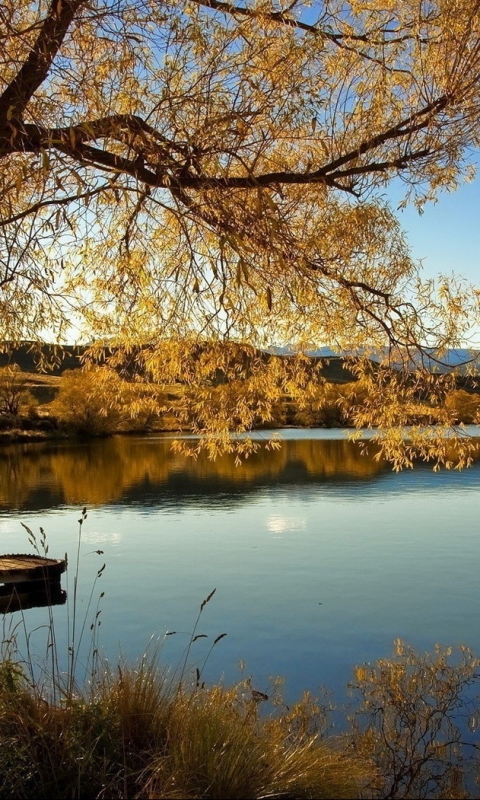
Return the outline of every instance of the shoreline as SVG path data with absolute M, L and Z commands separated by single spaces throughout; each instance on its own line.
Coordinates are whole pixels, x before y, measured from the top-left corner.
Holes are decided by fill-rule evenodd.
M 15 444 L 32 444 L 55 441 L 77 443 L 111 438 L 119 436 L 124 437 L 136 436 L 145 437 L 159 435 L 165 435 L 171 438 L 188 436 L 186 437 L 202 438 L 202 434 L 194 434 L 191 429 L 178 429 L 166 428 L 121 430 L 90 435 L 71 433 L 57 429 L 50 430 L 10 428 L 0 431 L 0 446 Z M 289 424 L 285 425 L 272 425 L 267 427 L 263 426 L 241 433 L 232 431 L 231 435 L 236 439 L 239 435 L 243 438 L 251 435 L 255 437 L 266 431 L 279 433 L 290 430 L 307 431 L 315 431 L 322 430 L 327 431 L 338 430 L 349 431 L 362 430 L 363 437 L 368 439 L 379 429 L 358 429 L 350 425 L 318 425 L 306 426 Z M 459 435 L 480 438 L 480 426 L 464 423 L 458 423 Z M 432 430 L 437 426 L 431 425 Z
M 0 445 L 23 443 L 37 443 L 58 440 L 76 442 L 111 438 L 115 436 L 143 436 L 163 434 L 174 436 L 191 436 L 193 433 L 191 429 L 174 429 L 170 428 L 138 429 L 119 430 L 101 434 L 82 435 L 56 429 L 49 430 L 11 428 L 0 431 Z M 356 430 L 353 426 L 344 425 L 336 426 L 323 426 L 317 425 L 313 426 L 291 425 L 277 425 L 273 424 L 267 427 L 263 426 L 241 434 L 243 436 L 260 433 L 264 431 L 278 431 L 294 429 L 299 430 L 331 430 L 335 429 Z M 239 435 L 232 431 L 232 435 Z

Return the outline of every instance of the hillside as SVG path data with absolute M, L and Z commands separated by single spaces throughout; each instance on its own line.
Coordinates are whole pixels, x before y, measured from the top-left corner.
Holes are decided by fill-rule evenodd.
M 65 370 L 78 368 L 81 364 L 81 359 L 85 352 L 85 347 L 70 345 L 62 345 L 61 352 L 58 346 L 46 344 L 42 345 L 40 349 L 28 341 L 19 346 L 11 348 L 5 342 L 3 352 L 0 350 L 0 367 L 4 367 L 10 364 L 17 364 L 23 372 L 48 375 L 49 376 L 60 376 Z
M 0 351 L 0 368 L 12 364 L 17 364 L 23 372 L 33 376 L 28 379 L 28 387 L 56 387 L 59 378 L 65 371 L 80 368 L 87 347 L 75 345 L 65 345 L 61 347 L 49 344 L 42 345 L 40 349 L 27 341 L 19 346 L 10 348 L 5 343 L 3 352 Z M 458 387 L 476 393 L 480 391 L 480 361 L 473 375 L 466 375 L 466 370 L 461 365 L 473 362 L 476 367 L 476 361 L 468 349 L 450 349 L 442 358 L 443 367 L 439 367 L 433 356 L 426 365 L 438 373 L 447 372 L 460 366 L 460 373 L 457 380 Z M 343 354 L 334 352 L 331 348 L 323 347 L 316 349 L 311 349 L 307 353 L 314 361 L 321 364 L 321 375 L 328 383 L 339 384 L 350 383 L 356 379 Z M 294 349 L 287 347 L 271 347 L 263 354 L 266 359 L 273 356 L 287 358 L 294 355 Z M 133 371 L 132 364 L 125 362 L 124 367 L 127 373 Z M 37 398 L 43 402 L 53 398 L 47 398 Z

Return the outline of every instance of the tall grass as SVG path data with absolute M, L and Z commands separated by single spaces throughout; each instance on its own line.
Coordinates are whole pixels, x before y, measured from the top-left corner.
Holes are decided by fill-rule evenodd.
M 338 746 L 312 737 L 307 741 L 294 741 L 287 736 L 281 721 L 262 721 L 253 705 L 256 701 L 243 698 L 239 687 L 227 690 L 220 687 L 174 691 L 155 663 L 142 660 L 136 667 L 119 666 L 115 671 L 107 672 L 86 693 L 58 703 L 46 700 L 8 663 L 3 664 L 0 679 L 0 797 L 33 798 L 124 798 L 328 798 L 357 798 L 369 772 L 365 764 L 343 753 Z

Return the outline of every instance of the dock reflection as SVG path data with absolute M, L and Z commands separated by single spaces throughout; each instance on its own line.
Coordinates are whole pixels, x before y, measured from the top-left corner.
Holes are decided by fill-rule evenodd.
M 0 613 L 6 614 L 38 607 L 53 606 L 65 604 L 67 595 L 66 591 L 61 588 L 60 582 L 57 584 L 48 584 L 41 586 L 36 586 L 32 584 L 4 585 L 0 585 Z

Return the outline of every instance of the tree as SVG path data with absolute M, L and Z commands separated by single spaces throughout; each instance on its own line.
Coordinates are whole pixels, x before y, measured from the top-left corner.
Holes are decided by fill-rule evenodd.
M 120 378 L 116 372 L 105 367 L 101 368 L 94 367 L 88 370 L 67 370 L 63 374 L 58 395 L 53 404 L 53 410 L 62 426 L 81 435 L 99 435 L 112 433 L 118 430 L 122 421 L 126 415 L 127 396 L 129 391 L 129 386 Z
M 395 177 L 405 184 L 405 200 L 421 204 L 472 175 L 469 155 L 480 143 L 480 0 L 323 0 L 283 3 L 260 0 L 238 5 L 220 0 L 4 0 L 1 10 L 0 81 L 0 193 L 2 252 L 0 271 L 0 337 L 10 340 L 38 338 L 48 330 L 63 338 L 73 323 L 90 337 L 142 348 L 148 343 L 149 368 L 205 385 L 215 372 L 195 369 L 197 346 L 227 339 L 244 353 L 272 342 L 322 342 L 357 354 L 380 350 L 387 364 L 417 358 L 431 345 L 440 359 L 443 347 L 459 342 L 476 312 L 477 296 L 459 281 L 422 282 L 392 211 L 381 198 L 385 185 Z M 291 384 L 291 366 L 287 366 L 280 390 Z
M 28 383 L 27 377 L 21 371 L 17 364 L 13 364 L 0 369 L 0 416 L 14 417 L 18 417 L 21 412 L 31 412 L 37 404 L 37 402 L 27 387 Z

